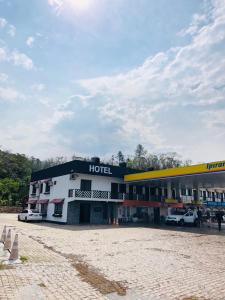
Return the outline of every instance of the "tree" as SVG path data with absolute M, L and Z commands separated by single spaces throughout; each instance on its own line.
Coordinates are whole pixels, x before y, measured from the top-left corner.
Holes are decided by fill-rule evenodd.
M 146 158 L 147 152 L 141 144 L 138 144 L 136 149 L 135 152 L 134 160 L 133 163 L 134 161 L 134 166 L 139 169 L 145 169 L 146 167 Z
M 0 200 L 1 204 L 10 206 L 11 205 L 15 205 L 16 203 L 19 199 L 18 190 L 19 190 L 19 186 L 20 184 L 18 179 L 6 178 L 0 180 Z
M 125 161 L 124 156 L 122 152 L 123 151 L 118 151 L 116 158 L 117 158 L 118 162 L 119 163 L 123 163 Z

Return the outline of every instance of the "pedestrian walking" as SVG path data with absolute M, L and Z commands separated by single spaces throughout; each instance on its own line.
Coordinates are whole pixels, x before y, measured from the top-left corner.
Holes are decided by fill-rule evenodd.
M 199 206 L 197 209 L 197 213 L 198 219 L 197 218 L 198 222 L 198 227 L 200 228 L 201 227 L 202 219 L 202 213 L 200 209 L 199 210 Z
M 222 217 L 222 213 L 219 209 L 216 214 L 216 217 L 218 225 L 218 230 L 221 231 L 221 227 Z
M 212 227 L 211 226 L 211 218 L 210 209 L 207 209 L 206 214 L 206 219 L 208 228 Z

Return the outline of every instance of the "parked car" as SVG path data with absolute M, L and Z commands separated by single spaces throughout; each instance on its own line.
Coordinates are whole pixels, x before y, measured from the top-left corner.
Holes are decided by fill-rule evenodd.
M 24 210 L 20 213 L 18 215 L 18 221 L 26 221 L 24 222 L 31 221 L 41 221 L 42 219 L 42 214 L 37 211 L 37 210 L 26 209 Z
M 197 223 L 197 218 L 193 212 L 194 211 L 189 211 L 185 213 L 181 212 L 176 212 L 172 214 L 167 216 L 165 220 L 166 224 L 178 224 L 182 226 L 186 224 L 191 224 L 196 225 Z

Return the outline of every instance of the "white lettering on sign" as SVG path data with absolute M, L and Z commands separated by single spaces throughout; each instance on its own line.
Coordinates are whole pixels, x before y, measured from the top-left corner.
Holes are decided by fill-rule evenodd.
M 107 174 L 111 175 L 112 174 L 110 168 L 111 167 L 97 166 L 93 165 L 89 165 L 89 172 L 96 173 Z

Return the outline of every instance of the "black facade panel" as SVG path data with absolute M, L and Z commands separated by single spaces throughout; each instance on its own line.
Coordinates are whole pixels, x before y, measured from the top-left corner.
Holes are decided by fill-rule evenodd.
M 91 161 L 85 161 L 75 160 L 66 163 L 45 169 L 38 171 L 33 173 L 31 177 L 31 181 L 35 181 L 40 180 L 56 177 L 73 173 L 80 173 L 92 175 L 103 176 L 123 178 L 124 175 L 141 172 L 140 170 L 137 170 L 129 168 L 124 167 L 114 166 L 103 164 L 97 164 Z

